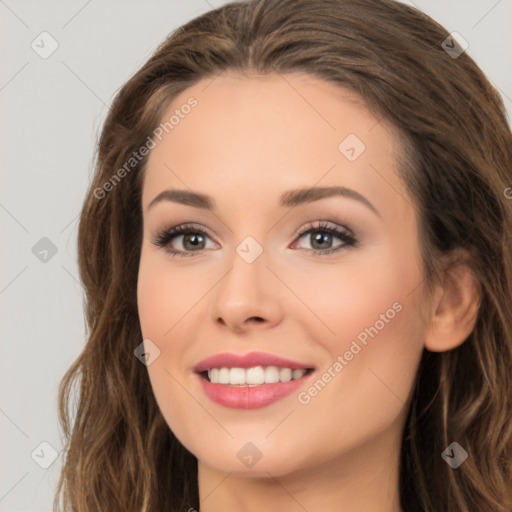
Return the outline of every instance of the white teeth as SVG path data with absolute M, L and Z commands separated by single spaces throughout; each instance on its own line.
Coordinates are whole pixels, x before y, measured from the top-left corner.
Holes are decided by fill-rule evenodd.
M 307 370 L 301 369 L 297 369 L 292 371 L 292 379 L 295 380 L 300 378 L 305 375 L 306 371 Z
M 265 372 L 262 366 L 258 366 L 256 367 L 252 367 L 245 370 L 245 374 L 246 374 L 245 378 L 246 384 L 251 385 L 260 385 L 265 383 Z
M 208 371 L 208 373 L 209 379 L 214 382 L 219 382 L 219 377 L 220 369 L 216 368 L 214 368 Z
M 289 368 L 281 368 L 274 366 L 263 367 L 261 366 L 256 366 L 247 369 L 235 367 L 231 368 L 224 367 L 220 368 L 213 368 L 208 371 L 208 379 L 213 383 L 243 386 L 251 386 L 281 382 L 288 382 L 292 380 L 297 380 L 305 375 L 307 371 L 304 369 L 299 369 L 293 370 Z
M 281 368 L 279 371 L 279 378 L 280 382 L 287 382 L 291 380 L 293 375 L 292 370 L 289 368 Z
M 265 370 L 265 383 L 275 383 L 279 382 L 279 371 L 277 367 L 275 366 L 268 366 Z
M 227 368 L 223 368 L 219 369 L 218 379 L 218 383 L 225 384 L 229 384 L 229 369 Z
M 246 381 L 246 373 L 244 369 L 240 368 L 230 368 L 229 371 L 229 383 L 235 385 L 245 385 Z

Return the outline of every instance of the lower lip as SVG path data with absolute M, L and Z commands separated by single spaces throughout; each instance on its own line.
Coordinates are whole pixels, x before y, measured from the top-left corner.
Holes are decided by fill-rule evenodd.
M 281 383 L 282 382 L 253 386 L 236 386 L 212 383 L 202 376 L 198 374 L 202 386 L 207 396 L 215 402 L 226 407 L 238 409 L 254 409 L 263 407 L 275 402 L 282 398 L 289 395 L 302 386 L 305 382 L 314 372 L 311 372 L 299 379 Z

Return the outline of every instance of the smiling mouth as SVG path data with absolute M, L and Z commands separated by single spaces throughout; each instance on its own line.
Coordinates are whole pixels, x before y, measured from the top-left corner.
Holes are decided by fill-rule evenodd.
M 234 367 L 230 368 L 226 367 L 214 368 L 198 373 L 206 380 L 214 384 L 220 384 L 237 387 L 251 387 L 269 384 L 283 383 L 298 380 L 314 371 L 314 368 L 294 369 L 284 367 L 270 366 L 257 366 L 253 367 L 247 368 Z

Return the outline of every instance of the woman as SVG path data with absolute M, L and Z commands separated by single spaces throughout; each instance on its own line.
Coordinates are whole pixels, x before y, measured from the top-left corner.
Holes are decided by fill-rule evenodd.
M 411 7 L 389 0 L 256 0 L 232 3 L 198 17 L 174 32 L 118 93 L 102 131 L 95 174 L 82 209 L 78 243 L 80 273 L 87 295 L 88 343 L 61 383 L 60 410 L 67 451 L 58 492 L 70 510 L 199 511 L 238 510 L 512 511 L 512 246 L 511 235 L 512 136 L 500 97 L 478 67 L 443 27 Z M 76 417 L 68 410 L 72 385 L 80 381 Z

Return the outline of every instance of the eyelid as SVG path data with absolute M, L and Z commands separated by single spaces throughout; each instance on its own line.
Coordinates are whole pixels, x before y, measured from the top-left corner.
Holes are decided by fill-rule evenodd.
M 319 230 L 325 229 L 330 230 L 328 229 L 346 232 L 348 236 L 349 235 L 355 237 L 354 232 L 348 227 L 344 225 L 339 225 L 331 221 L 320 220 L 309 223 L 298 231 L 295 236 L 299 237 L 303 235 L 309 231 L 314 229 Z

